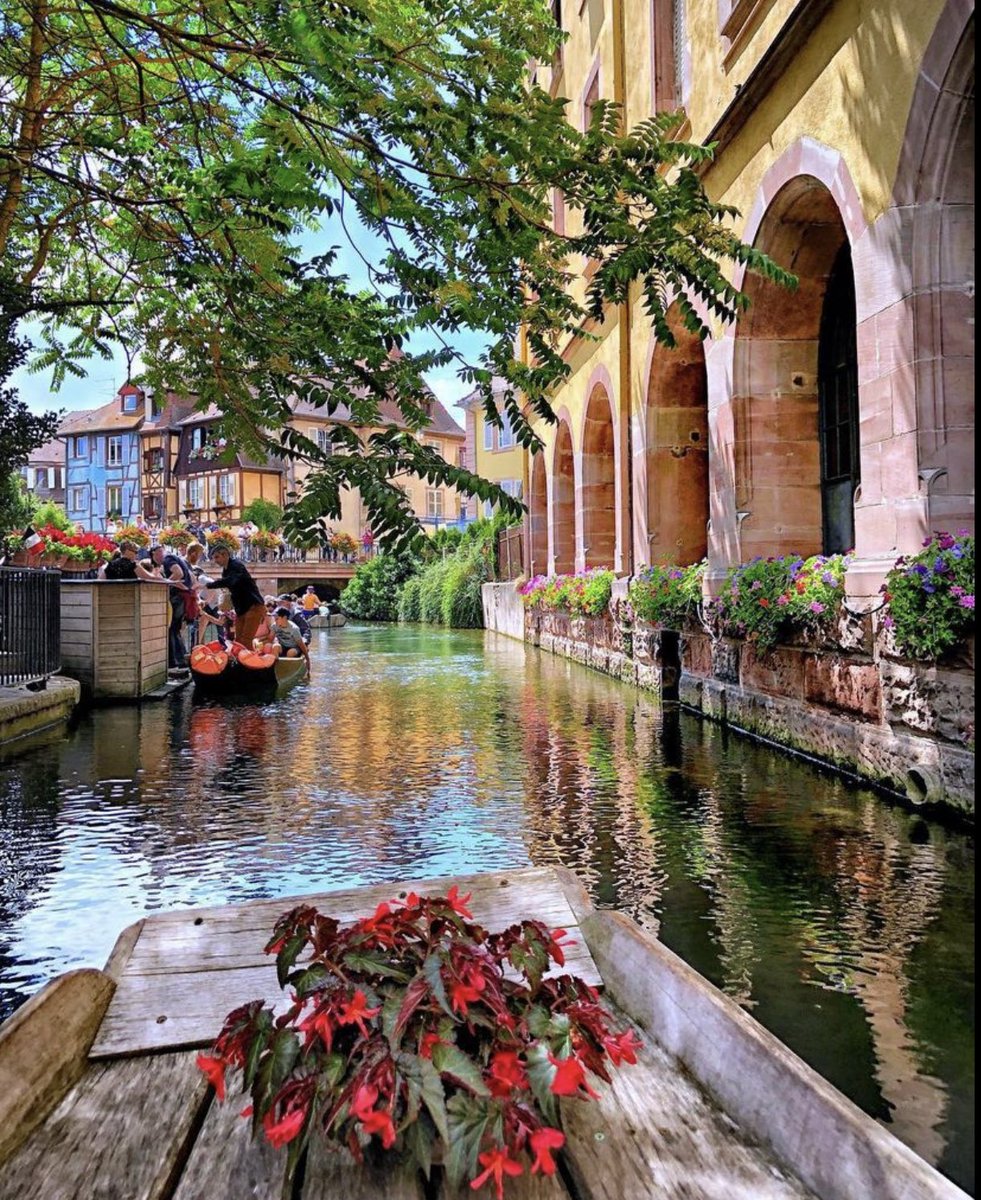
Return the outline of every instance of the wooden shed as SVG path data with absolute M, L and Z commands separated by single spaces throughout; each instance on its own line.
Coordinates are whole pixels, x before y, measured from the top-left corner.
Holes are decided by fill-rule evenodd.
M 167 681 L 167 630 L 169 618 L 168 588 L 140 582 L 63 579 L 61 589 L 62 672 L 80 682 L 86 695 L 92 699 L 137 699 L 162 686 Z

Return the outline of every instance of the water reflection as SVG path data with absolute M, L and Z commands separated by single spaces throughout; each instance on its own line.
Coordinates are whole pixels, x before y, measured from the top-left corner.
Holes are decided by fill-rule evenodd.
M 118 930 L 145 911 L 405 878 L 557 861 L 577 870 L 598 903 L 625 909 L 744 1006 L 842 1090 L 967 1188 L 973 1188 L 973 845 L 967 837 L 885 805 L 873 795 L 676 711 L 662 714 L 652 699 L 581 668 L 491 635 L 351 627 L 319 636 L 315 677 L 268 706 L 197 705 L 186 695 L 169 704 L 99 710 L 70 736 L 0 767 L 0 1002 L 8 1010 L 61 969 L 104 961 Z

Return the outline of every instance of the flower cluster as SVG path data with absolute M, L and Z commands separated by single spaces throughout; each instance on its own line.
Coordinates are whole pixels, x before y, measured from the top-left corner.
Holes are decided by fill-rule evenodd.
M 756 642 L 762 650 L 769 650 L 793 631 L 818 636 L 826 634 L 838 613 L 843 598 L 844 576 L 850 558 L 844 555 L 803 557 L 791 555 L 785 557 L 757 558 L 733 568 L 728 572 L 720 594 L 709 607 L 709 615 L 720 631 L 731 636 L 745 637 Z
M 663 564 L 652 566 L 641 571 L 630 584 L 628 599 L 636 616 L 649 623 L 679 630 L 693 616 L 702 597 L 702 582 L 707 566 L 706 560 L 685 567 Z
M 528 919 L 494 935 L 474 923 L 467 902 L 454 885 L 444 897 L 416 896 L 381 904 L 372 916 L 345 927 L 305 905 L 280 918 L 265 951 L 275 954 L 280 985 L 292 989 L 292 1007 L 280 1018 L 257 1000 L 230 1013 L 211 1053 L 199 1055 L 198 1064 L 223 1100 L 228 1070 L 239 1070 L 253 1101 L 246 1113 L 274 1146 L 289 1146 L 287 1168 L 291 1174 L 314 1129 L 319 1129 L 331 1145 L 348 1147 L 356 1157 L 392 1149 L 409 1154 L 428 1176 L 435 1144 L 443 1144 L 444 1164 L 452 1188 L 469 1179 L 473 1190 L 491 1182 L 500 1199 L 506 1177 L 553 1172 L 565 1137 L 556 1126 L 558 1097 L 595 1098 L 587 1072 L 609 1081 L 608 1064 L 635 1063 L 639 1043 L 631 1031 L 616 1031 L 594 988 L 572 975 L 545 977 L 550 965 L 564 966 L 565 932 Z
M 227 527 L 222 527 L 205 534 L 209 551 L 222 550 L 227 550 L 231 553 L 236 553 L 240 548 L 240 540 L 233 530 Z
M 227 439 L 222 436 L 207 443 L 195 452 L 195 457 L 209 460 L 213 460 L 219 458 L 223 454 L 227 447 Z
M 192 533 L 183 526 L 176 525 L 166 527 L 159 532 L 158 539 L 160 544 L 181 550 L 186 548 L 194 539 Z
M 272 531 L 259 529 L 254 532 L 250 538 L 251 545 L 255 548 L 269 550 L 278 548 L 282 542 L 280 535 Z
M 964 530 L 955 535 L 941 531 L 924 540 L 921 552 L 915 556 L 900 558 L 887 577 L 882 589 L 887 610 L 882 622 L 885 627 L 893 629 L 897 647 L 911 657 L 936 660 L 973 632 L 975 600 L 975 539 Z
M 571 575 L 536 576 L 520 585 L 518 590 L 525 605 L 545 612 L 564 611 L 576 616 L 599 616 L 606 612 L 609 606 L 613 582 L 615 577 L 612 571 L 598 568 Z
M 115 539 L 118 542 L 129 541 L 138 547 L 145 548 L 150 545 L 150 537 L 148 532 L 139 526 L 132 524 L 122 525 L 116 532 Z
M 338 554 L 349 555 L 357 552 L 358 548 L 358 543 L 352 535 L 344 532 L 337 532 L 330 539 L 330 545 Z
M 34 548 L 33 554 L 59 558 L 69 563 L 77 563 L 81 566 L 90 567 L 109 561 L 116 549 L 115 542 L 97 533 L 67 532 L 53 525 L 44 525 L 36 531 L 43 538 L 43 543 Z

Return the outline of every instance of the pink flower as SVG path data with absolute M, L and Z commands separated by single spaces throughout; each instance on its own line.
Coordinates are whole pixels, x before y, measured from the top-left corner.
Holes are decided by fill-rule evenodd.
M 819 614 L 825 612 L 825 606 L 820 602 L 815 600 L 810 603 L 809 607 L 812 612 Z
M 975 599 L 974 595 L 964 595 L 959 598 L 959 606 L 968 609 L 975 609 Z
M 277 1149 L 295 1139 L 302 1130 L 308 1111 L 304 1108 L 297 1108 L 282 1117 L 277 1123 L 274 1119 L 274 1110 L 270 1109 L 263 1120 L 263 1129 L 270 1144 Z

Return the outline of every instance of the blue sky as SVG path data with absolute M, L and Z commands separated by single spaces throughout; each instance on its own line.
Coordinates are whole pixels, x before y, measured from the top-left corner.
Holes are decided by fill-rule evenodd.
M 126 381 L 126 359 L 121 352 L 110 362 L 97 357 L 90 359 L 86 379 L 67 378 L 58 393 L 52 390 L 52 371 L 32 374 L 25 367 L 14 374 L 11 381 L 31 410 L 38 413 L 54 409 L 70 411 L 97 407 L 108 402 Z M 326 221 L 322 230 L 305 233 L 299 240 L 302 249 L 310 255 L 322 253 L 331 245 L 338 246 L 336 269 L 349 277 L 354 287 L 369 286 L 368 270 L 364 261 L 377 262 L 381 256 L 381 242 L 347 215 L 346 222 L 356 243 L 351 242 L 337 220 Z M 456 368 L 452 365 L 429 373 L 427 380 L 434 393 L 447 407 L 451 407 L 473 387 L 457 378 Z M 472 363 L 476 362 L 487 341 L 481 335 L 468 333 L 456 336 L 452 345 Z M 418 352 L 436 348 L 440 343 L 434 338 L 414 340 L 411 348 Z M 32 340 L 32 328 L 24 324 L 19 332 Z M 457 409 L 453 414 L 462 424 L 462 413 Z

